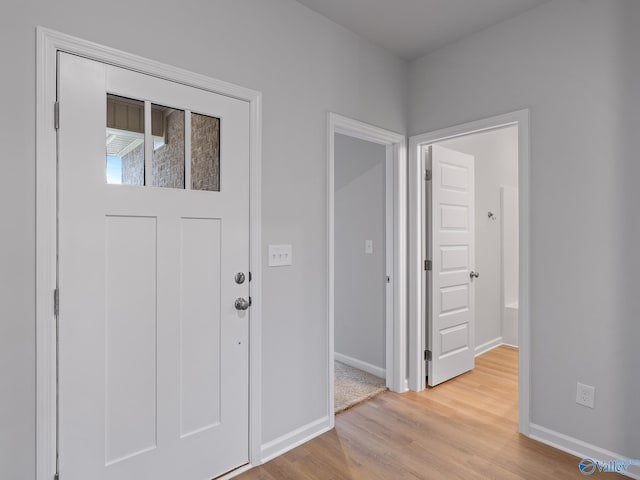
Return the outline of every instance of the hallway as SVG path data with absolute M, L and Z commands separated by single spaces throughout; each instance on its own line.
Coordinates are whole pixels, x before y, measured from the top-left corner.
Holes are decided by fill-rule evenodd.
M 477 358 L 475 369 L 435 388 L 419 393 L 398 394 L 386 392 L 337 416 L 335 429 L 239 477 L 243 480 L 322 480 L 457 479 L 579 479 L 584 477 L 579 471 L 577 458 L 522 436 L 517 433 L 517 350 L 503 345 Z M 622 478 L 606 474 L 594 474 L 589 478 Z

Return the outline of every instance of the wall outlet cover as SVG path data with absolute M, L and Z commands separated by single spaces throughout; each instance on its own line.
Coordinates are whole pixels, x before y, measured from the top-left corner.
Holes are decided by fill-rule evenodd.
M 595 387 L 584 384 L 578 382 L 577 384 L 576 403 L 590 408 L 594 408 L 595 402 Z

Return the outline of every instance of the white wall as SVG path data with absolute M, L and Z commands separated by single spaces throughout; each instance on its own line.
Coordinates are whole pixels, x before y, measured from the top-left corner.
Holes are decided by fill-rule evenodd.
M 502 253 L 501 224 L 502 220 L 501 203 L 501 185 L 517 187 L 518 172 L 518 131 L 517 126 L 505 128 L 456 138 L 438 143 L 442 146 L 474 156 L 475 160 L 475 224 L 476 264 L 473 268 L 481 274 L 475 282 L 475 308 L 476 312 L 475 339 L 476 348 L 493 341 L 501 341 L 502 333 Z M 489 210 L 496 215 L 496 222 L 488 218 Z
M 34 305 L 35 181 L 35 28 L 37 24 L 264 92 L 263 135 L 263 237 L 265 253 L 268 244 L 293 243 L 295 264 L 291 268 L 269 269 L 264 264 L 263 359 L 263 442 L 268 442 L 327 415 L 328 411 L 327 379 L 326 236 L 326 113 L 333 111 L 398 132 L 406 131 L 406 64 L 292 0 L 218 0 L 214 2 L 149 0 L 99 2 L 95 0 L 28 1 L 4 0 L 0 17 L 0 54 L 3 61 L 4 110 L 12 114 L 1 116 L 3 184 L 0 193 L 2 228 L 0 256 L 0 379 L 0 464 L 3 478 L 26 480 L 34 478 L 35 438 L 35 321 Z
M 501 185 L 502 209 L 502 216 L 501 220 L 502 230 L 502 258 L 503 280 L 503 297 L 505 305 L 518 304 L 519 298 L 519 199 L 517 187 Z
M 517 188 L 501 186 L 502 216 L 501 220 L 502 230 L 502 264 L 503 296 L 502 339 L 505 344 L 513 346 L 519 346 L 518 324 L 519 310 L 519 211 L 519 196 Z
M 525 107 L 531 107 L 532 173 L 532 416 L 536 423 L 633 458 L 640 452 L 640 384 L 637 380 L 640 297 L 637 292 L 640 235 L 637 140 L 640 117 L 640 62 L 636 61 L 640 45 L 640 2 L 633 0 L 556 0 L 440 50 L 410 65 L 410 109 L 406 97 L 406 64 L 291 0 L 135 1 L 114 0 L 107 5 L 93 0 L 5 0 L 0 18 L 0 54 L 3 61 L 4 109 L 12 114 L 0 116 L 4 184 L 0 190 L 2 247 L 0 251 L 0 379 L 0 464 L 4 478 L 33 479 L 35 447 L 34 239 L 35 229 L 35 25 L 41 25 L 262 91 L 264 95 L 263 247 L 270 243 L 293 243 L 295 266 L 285 269 L 265 269 L 263 441 L 271 441 L 328 413 L 326 382 L 307 380 L 326 377 L 326 111 L 333 111 L 398 132 L 420 133 Z M 597 386 L 595 411 L 574 404 L 576 380 Z
M 640 451 L 640 383 L 638 379 L 640 324 L 640 300 L 637 273 L 640 269 L 640 243 L 638 133 L 640 125 L 640 28 L 640 2 L 632 0 L 556 0 L 435 52 L 410 64 L 410 132 L 416 134 L 527 107 L 531 110 L 531 238 L 532 420 L 538 425 L 635 459 Z M 595 410 L 575 404 L 577 381 L 596 386 Z
M 385 172 L 386 150 L 385 146 L 336 133 L 335 141 L 335 352 L 381 369 L 385 369 L 385 285 L 384 281 L 385 269 Z M 365 254 L 365 240 L 373 240 L 373 254 Z

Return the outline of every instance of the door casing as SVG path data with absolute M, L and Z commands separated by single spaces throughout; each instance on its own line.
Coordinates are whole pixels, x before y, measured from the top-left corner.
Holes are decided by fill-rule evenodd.
M 518 390 L 519 424 L 519 432 L 529 437 L 531 420 L 530 411 L 530 363 L 531 359 L 530 332 L 531 311 L 530 292 L 530 157 L 529 109 L 524 109 L 410 137 L 409 142 L 409 284 L 409 347 L 409 370 L 408 381 L 410 390 L 421 391 L 425 389 L 425 369 L 423 340 L 425 336 L 422 319 L 424 314 L 422 304 L 423 279 L 422 270 L 423 261 L 422 254 L 422 208 L 420 204 L 424 185 L 422 172 L 420 151 L 422 146 L 453 138 L 514 125 L 518 125 L 518 178 L 519 200 L 519 374 Z
M 388 388 L 397 392 L 406 391 L 406 301 L 406 254 L 406 137 L 402 135 L 333 113 L 329 113 L 327 119 L 328 150 L 327 173 L 327 212 L 328 254 L 327 277 L 328 333 L 328 413 L 331 428 L 334 426 L 334 379 L 335 375 L 334 328 L 334 285 L 335 240 L 334 196 L 335 134 L 337 133 L 386 146 L 385 210 L 386 224 L 385 228 L 386 248 L 385 269 L 390 279 L 386 289 L 386 383 Z
M 57 431 L 57 366 L 56 319 L 54 313 L 54 290 L 57 284 L 56 233 L 57 197 L 57 132 L 55 128 L 56 74 L 57 53 L 61 51 L 234 98 L 248 102 L 250 107 L 250 269 L 252 274 L 251 289 L 252 302 L 249 340 L 249 464 L 223 478 L 234 476 L 261 462 L 261 313 L 262 309 L 261 208 L 261 114 L 262 96 L 260 92 L 221 81 L 44 28 L 37 27 L 36 126 L 36 390 L 36 480 L 48 480 L 54 477 L 56 467 Z

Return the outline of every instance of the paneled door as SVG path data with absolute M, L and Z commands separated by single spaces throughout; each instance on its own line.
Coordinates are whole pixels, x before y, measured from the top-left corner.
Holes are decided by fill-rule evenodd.
M 63 480 L 207 480 L 248 463 L 249 201 L 249 103 L 60 52 L 58 59 L 58 93 L 60 120 L 58 133 L 59 379 L 59 470 Z
M 474 284 L 477 274 L 473 271 L 475 256 L 474 157 L 433 144 L 423 150 L 430 159 L 432 173 L 430 205 L 428 204 L 430 222 L 428 248 L 432 264 L 428 285 L 427 328 L 427 348 L 432 353 L 427 365 L 428 385 L 434 386 L 474 368 Z

